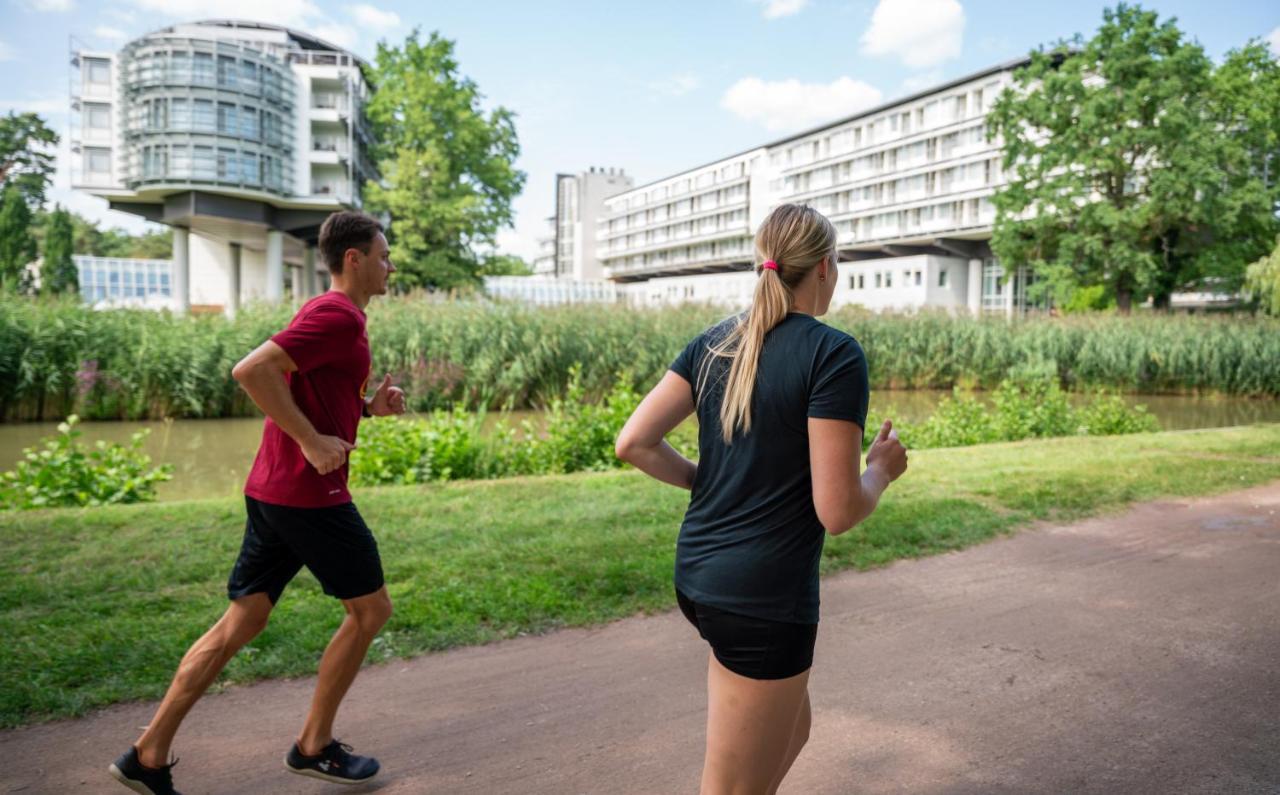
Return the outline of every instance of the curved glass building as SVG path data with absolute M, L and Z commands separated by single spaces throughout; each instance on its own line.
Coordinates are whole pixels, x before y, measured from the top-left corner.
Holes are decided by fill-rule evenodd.
M 314 247 L 320 222 L 333 210 L 361 205 L 361 185 L 376 176 L 368 155 L 371 139 L 363 110 L 372 89 L 363 77 L 360 58 L 306 33 L 277 26 L 230 20 L 212 20 L 165 27 L 128 43 L 118 52 L 73 51 L 72 116 L 73 186 L 107 199 L 112 207 L 175 227 L 173 307 L 233 311 L 246 299 L 280 300 L 288 288 L 298 298 L 319 291 L 325 272 L 315 264 Z

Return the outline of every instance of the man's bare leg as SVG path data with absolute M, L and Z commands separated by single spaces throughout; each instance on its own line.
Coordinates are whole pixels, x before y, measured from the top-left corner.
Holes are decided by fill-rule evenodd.
M 233 601 L 221 618 L 185 654 L 165 695 L 152 720 L 136 743 L 139 762 L 148 767 L 157 768 L 168 764 L 173 739 L 184 718 L 235 654 L 261 632 L 267 624 L 273 606 L 266 593 L 255 593 Z
M 305 755 L 316 756 L 333 740 L 333 723 L 342 700 L 359 671 L 371 642 L 390 617 L 393 610 L 385 586 L 374 593 L 343 602 L 347 615 L 323 654 L 319 667 L 317 683 L 310 710 L 298 740 L 298 750 Z

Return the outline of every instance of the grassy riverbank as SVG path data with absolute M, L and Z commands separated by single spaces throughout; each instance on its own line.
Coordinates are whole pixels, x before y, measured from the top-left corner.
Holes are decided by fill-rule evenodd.
M 673 607 L 670 579 L 674 539 L 687 495 L 629 471 L 362 490 L 356 500 L 378 536 L 396 612 L 370 657 L 384 659 Z M 120 700 L 159 697 L 184 649 L 224 610 L 224 581 L 239 543 L 244 511 L 236 499 L 67 510 L 1 513 L 0 539 L 7 553 L 0 562 L 0 726 L 73 715 Z M 1228 429 L 1112 437 L 1070 438 L 914 452 L 909 475 L 893 487 L 870 522 L 827 544 L 824 571 L 870 567 L 901 559 L 961 548 L 1043 519 L 1069 520 L 1149 498 L 1216 493 L 1280 478 L 1280 424 Z M 224 682 L 310 674 L 342 611 L 305 573 L 287 590 L 267 631 L 230 664 Z

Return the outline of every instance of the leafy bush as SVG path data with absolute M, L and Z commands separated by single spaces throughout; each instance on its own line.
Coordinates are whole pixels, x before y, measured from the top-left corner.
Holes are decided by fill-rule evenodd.
M 956 389 L 951 397 L 942 399 L 934 413 L 918 428 L 898 428 L 899 437 L 907 446 L 922 448 L 969 446 L 988 443 L 1000 440 L 995 421 L 990 411 L 975 398 Z
M 485 410 L 468 411 L 459 404 L 450 410 L 437 409 L 425 418 L 385 419 L 362 423 L 358 447 L 351 455 L 351 473 L 354 484 L 407 484 L 433 480 L 488 479 L 519 475 L 561 473 L 614 468 L 621 465 L 614 455 L 615 438 L 641 399 L 625 376 L 617 379 L 612 390 L 599 402 L 588 402 L 581 378 L 581 367 L 571 366 L 567 396 L 551 400 L 544 431 L 540 432 L 527 420 L 518 431 L 503 417 L 489 431 L 484 430 Z
M 151 458 L 140 450 L 148 431 L 134 433 L 128 446 L 98 441 L 93 448 L 87 449 L 77 440 L 81 434 L 76 428 L 80 418 L 72 415 L 58 426 L 58 435 L 44 440 L 43 449 L 32 447 L 24 450 L 24 458 L 13 470 L 0 475 L 0 507 L 26 509 L 66 506 L 96 506 L 117 503 L 135 503 L 155 500 L 155 483 L 170 480 L 170 465 L 151 468 Z
M 992 397 L 995 410 L 996 438 L 1009 441 L 1035 437 L 1054 437 L 1074 434 L 1077 428 L 1073 409 L 1058 384 L 1056 362 L 1039 362 L 1013 369 L 1010 378 L 1001 383 Z
M 1081 433 L 1094 436 L 1154 432 L 1160 430 L 1159 424 L 1155 417 L 1147 413 L 1146 407 L 1141 405 L 1130 408 L 1120 396 L 1112 394 L 1096 394 L 1079 413 L 1078 417 Z
M 958 388 L 948 397 L 942 399 L 931 416 L 918 426 L 895 424 L 901 441 L 910 448 L 958 447 L 1039 437 L 1056 437 L 1072 435 L 1111 435 L 1159 431 L 1158 421 L 1141 405 L 1130 407 L 1120 395 L 1099 392 L 1089 396 L 1083 407 L 1074 408 L 1058 385 L 1056 362 L 1044 360 L 1013 369 L 1009 379 L 1002 382 L 992 395 L 990 406 Z M 868 449 L 884 418 L 878 414 L 867 418 L 862 449 Z M 892 417 L 895 413 L 888 409 L 883 416 Z

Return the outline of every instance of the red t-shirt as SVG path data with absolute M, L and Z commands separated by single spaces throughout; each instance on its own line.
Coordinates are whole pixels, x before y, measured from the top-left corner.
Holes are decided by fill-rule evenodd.
M 299 310 L 285 330 L 271 337 L 296 363 L 298 370 L 285 376 L 295 403 L 320 434 L 336 436 L 354 444 L 370 372 L 371 359 L 364 314 L 343 292 L 329 291 L 309 301 Z M 245 494 L 264 503 L 301 508 L 327 507 L 352 501 L 347 486 L 348 464 L 323 476 L 305 459 L 298 444 L 269 417 L 265 421 L 262 441 L 244 490 Z

